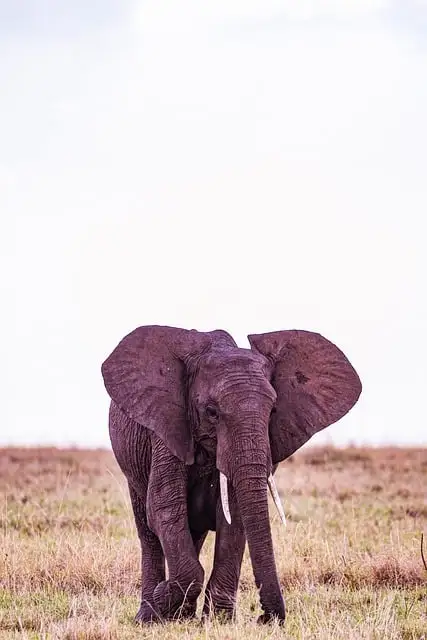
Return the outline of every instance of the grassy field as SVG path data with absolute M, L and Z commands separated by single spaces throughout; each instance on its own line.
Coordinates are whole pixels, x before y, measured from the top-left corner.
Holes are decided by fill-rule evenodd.
M 325 639 L 381 638 L 396 639 L 427 639 L 427 575 L 420 553 L 421 532 L 427 536 L 427 449 L 306 449 L 282 465 L 276 477 L 289 520 L 285 530 L 272 507 L 271 514 L 277 564 L 286 597 L 288 616 L 285 628 L 257 626 L 258 602 L 247 552 L 242 571 L 236 624 L 181 622 L 141 628 L 133 626 L 132 619 L 138 607 L 139 548 L 124 480 L 109 452 L 47 449 L 0 449 L 0 638 L 130 639 L 135 638 L 211 638 L 257 640 L 270 638 Z M 203 551 L 202 562 L 208 572 L 212 562 L 213 534 L 209 535 Z

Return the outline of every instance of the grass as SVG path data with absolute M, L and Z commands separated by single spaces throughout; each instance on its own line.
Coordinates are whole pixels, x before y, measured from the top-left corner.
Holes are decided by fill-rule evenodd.
M 238 618 L 235 624 L 180 622 L 141 628 L 131 622 L 138 608 L 139 572 L 139 548 L 125 483 L 110 452 L 104 451 L 0 448 L 0 640 L 12 638 L 81 640 L 151 638 L 237 639 L 254 640 L 277 638 L 329 640 L 376 639 L 427 639 L 427 573 L 420 557 L 420 533 L 427 535 L 427 449 L 307 448 L 279 467 L 276 477 L 289 522 L 285 530 L 272 507 L 271 519 L 278 570 L 286 598 L 288 616 L 285 628 L 256 626 L 259 607 L 247 551 L 244 560 L 239 593 Z M 214 536 L 209 535 L 201 557 L 208 576 L 212 561 Z

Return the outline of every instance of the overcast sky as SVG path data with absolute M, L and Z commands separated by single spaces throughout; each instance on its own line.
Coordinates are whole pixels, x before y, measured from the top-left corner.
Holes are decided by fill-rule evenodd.
M 3 296 L 1 385 L 3 400 L 0 442 L 108 445 L 107 422 L 108 401 L 99 366 L 123 335 L 142 324 L 162 324 L 207 330 L 221 327 L 231 332 L 241 346 L 247 346 L 246 334 L 296 327 L 320 332 L 343 349 L 360 374 L 365 390 L 353 411 L 316 440 L 343 443 L 426 443 L 427 344 L 426 259 L 427 169 L 427 1 L 418 0 L 173 0 L 109 1 L 0 0 L 0 201 Z

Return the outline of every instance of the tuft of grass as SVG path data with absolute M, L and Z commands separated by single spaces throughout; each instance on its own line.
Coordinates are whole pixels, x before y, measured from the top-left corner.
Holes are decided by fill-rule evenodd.
M 171 638 L 263 640 L 267 638 L 288 638 L 304 640 L 380 639 L 427 640 L 427 574 L 420 557 L 420 535 L 427 532 L 427 449 L 307 447 L 280 466 L 276 477 L 289 522 L 285 530 L 272 507 L 271 520 L 279 577 L 285 593 L 288 615 L 285 627 L 258 627 L 255 623 L 259 606 L 247 549 L 244 556 L 235 623 L 185 621 L 137 628 L 132 622 L 139 605 L 140 568 L 139 546 L 124 478 L 109 451 L 7 448 L 0 451 L 0 640 L 14 638 L 88 640 L 102 639 Z M 212 565 L 214 536 L 209 534 L 201 555 L 207 578 Z

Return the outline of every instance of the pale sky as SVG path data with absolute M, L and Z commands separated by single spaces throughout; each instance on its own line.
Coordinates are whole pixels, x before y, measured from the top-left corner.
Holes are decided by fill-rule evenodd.
M 426 224 L 427 204 L 427 1 L 417 0 L 100 0 L 96 1 L 0 0 L 0 201 L 3 289 L 1 386 L 3 398 L 0 443 L 108 445 L 108 401 L 99 366 L 124 335 L 141 324 L 161 324 L 206 330 L 224 328 L 233 334 L 240 346 L 247 346 L 246 334 L 296 328 L 318 331 L 337 344 L 359 372 L 364 389 L 358 404 L 346 417 L 313 440 L 338 444 L 427 443 L 425 408 L 427 380 Z

